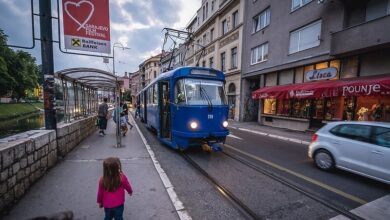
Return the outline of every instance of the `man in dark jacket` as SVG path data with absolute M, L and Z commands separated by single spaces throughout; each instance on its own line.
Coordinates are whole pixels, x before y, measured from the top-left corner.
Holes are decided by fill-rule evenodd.
M 99 132 L 100 136 L 104 136 L 105 135 L 104 130 L 106 130 L 107 125 L 108 109 L 107 98 L 104 98 L 103 100 L 104 102 L 100 104 L 98 110 L 99 126 L 100 130 Z

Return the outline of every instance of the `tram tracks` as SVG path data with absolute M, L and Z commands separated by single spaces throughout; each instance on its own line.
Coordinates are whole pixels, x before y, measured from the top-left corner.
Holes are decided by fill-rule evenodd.
M 323 198 L 308 191 L 286 179 L 279 176 L 271 172 L 252 163 L 240 156 L 237 156 L 232 154 L 225 151 L 221 152 L 228 157 L 233 159 L 243 164 L 264 175 L 300 193 L 313 200 L 318 202 L 332 210 L 349 218 L 353 220 L 363 220 L 365 219 L 337 205 L 330 202 Z
M 250 168 L 255 171 L 272 179 L 288 187 L 309 198 L 346 217 L 353 220 L 365 220 L 361 217 L 325 199 L 320 196 L 308 191 L 286 179 L 279 176 L 259 166 L 254 164 L 243 157 L 239 156 L 223 151 L 222 154 Z M 225 187 L 186 154 L 182 152 L 181 155 L 187 162 L 209 180 L 217 190 L 219 192 L 234 205 L 234 207 L 240 211 L 247 219 L 267 219 L 263 216 L 260 216 L 251 209 L 246 205 L 235 195 Z
M 260 220 L 265 219 L 265 218 L 258 215 L 246 205 L 231 192 L 214 178 L 209 174 L 202 168 L 193 160 L 186 154 L 183 152 L 181 152 L 181 156 L 191 165 L 205 177 L 210 181 L 217 190 L 218 192 L 232 203 L 236 209 L 248 219 L 253 219 Z

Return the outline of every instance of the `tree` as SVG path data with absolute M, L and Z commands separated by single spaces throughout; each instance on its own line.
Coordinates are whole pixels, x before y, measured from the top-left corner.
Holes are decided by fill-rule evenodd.
M 0 29 L 0 87 L 1 85 L 0 93 L 0 97 L 10 93 L 12 94 L 10 95 L 18 100 L 26 96 L 26 91 L 34 89 L 37 85 L 38 79 L 38 67 L 35 62 L 36 62 L 35 58 L 28 53 L 20 50 L 16 51 L 16 52 L 6 46 L 7 41 L 7 37 L 4 33 L 4 31 Z
M 122 100 L 127 101 L 131 101 L 131 92 L 132 91 L 128 90 L 124 92 L 122 96 Z

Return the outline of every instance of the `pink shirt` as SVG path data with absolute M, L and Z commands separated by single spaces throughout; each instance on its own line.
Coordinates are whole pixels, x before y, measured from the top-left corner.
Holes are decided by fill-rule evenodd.
M 127 178 L 124 174 L 121 174 L 121 184 L 117 190 L 113 192 L 109 192 L 105 190 L 104 191 L 103 182 L 103 177 L 100 178 L 99 183 L 97 198 L 97 203 L 102 204 L 104 208 L 113 208 L 121 205 L 124 204 L 125 200 L 125 194 L 124 190 L 125 190 L 131 195 L 133 191 L 132 190 L 131 186 Z

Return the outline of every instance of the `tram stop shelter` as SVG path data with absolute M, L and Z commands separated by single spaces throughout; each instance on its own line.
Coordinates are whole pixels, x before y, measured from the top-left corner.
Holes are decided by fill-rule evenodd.
M 60 81 L 61 88 L 63 96 L 63 104 L 62 108 L 64 116 L 64 123 L 70 122 L 72 118 L 76 119 L 83 116 L 89 115 L 92 113 L 97 112 L 98 106 L 98 92 L 101 91 L 112 92 L 115 97 L 115 105 L 119 108 L 120 98 L 120 88 L 124 81 L 120 81 L 118 77 L 106 71 L 92 68 L 70 68 L 59 71 L 54 74 L 56 79 Z M 121 146 L 120 126 L 117 122 L 116 135 L 116 141 L 117 139 L 116 148 Z M 120 116 L 116 113 L 117 120 L 118 122 Z

